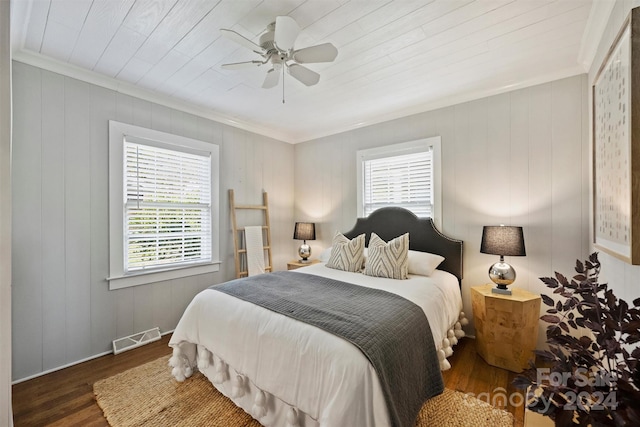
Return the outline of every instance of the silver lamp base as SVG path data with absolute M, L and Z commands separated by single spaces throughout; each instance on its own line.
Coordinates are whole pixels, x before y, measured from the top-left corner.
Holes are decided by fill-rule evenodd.
M 305 243 L 304 243 L 298 248 L 298 253 L 300 257 L 300 262 L 310 262 L 310 260 L 308 259 L 311 255 L 311 249 L 309 245 Z
M 492 293 L 496 293 L 506 295 L 510 295 L 513 293 L 506 287 L 512 284 L 516 278 L 516 273 L 512 266 L 503 261 L 499 261 L 491 266 L 488 273 L 491 280 L 498 286 L 492 289 Z

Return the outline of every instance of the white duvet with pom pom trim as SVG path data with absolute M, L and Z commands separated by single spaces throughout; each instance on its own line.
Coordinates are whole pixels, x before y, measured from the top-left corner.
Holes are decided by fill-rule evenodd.
M 190 303 L 174 332 L 169 344 L 175 350 L 171 359 L 172 375 L 182 382 L 196 365 L 220 391 L 266 426 L 302 425 L 306 427 L 319 426 L 389 426 L 389 418 L 383 393 L 375 371 L 361 351 L 350 343 L 320 329 L 214 290 L 204 290 Z M 328 268 L 323 264 L 314 264 L 294 271 L 321 276 L 396 293 L 422 307 L 429 322 L 442 369 L 451 367 L 445 358 L 452 354 L 451 346 L 463 335 L 461 324 L 466 324 L 458 282 L 452 274 L 438 270 L 430 277 L 410 275 L 408 280 L 377 278 Z

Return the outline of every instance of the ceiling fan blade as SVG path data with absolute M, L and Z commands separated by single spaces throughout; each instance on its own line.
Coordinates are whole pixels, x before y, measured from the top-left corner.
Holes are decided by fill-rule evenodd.
M 280 72 L 278 70 L 272 69 L 268 71 L 263 84 L 261 88 L 268 89 L 275 87 L 278 84 Z
M 255 61 L 250 61 L 234 63 L 222 64 L 221 67 L 222 69 L 233 70 L 244 69 L 262 65 L 263 63 L 264 62 L 253 60 Z
M 231 40 L 253 51 L 262 55 L 266 51 L 265 50 L 250 40 L 238 33 L 232 30 L 226 29 L 220 29 L 221 33 L 226 37 Z
M 307 86 L 311 86 L 317 84 L 321 75 L 303 66 L 296 64 L 292 64 L 288 66 L 289 74 Z
M 274 43 L 277 49 L 284 52 L 290 51 L 293 47 L 300 30 L 299 26 L 293 18 L 286 16 L 277 16 L 276 19 L 275 24 Z
M 303 63 L 311 63 L 330 62 L 334 61 L 338 53 L 338 51 L 336 47 L 330 43 L 326 43 L 309 47 L 293 51 L 293 58 L 296 62 Z

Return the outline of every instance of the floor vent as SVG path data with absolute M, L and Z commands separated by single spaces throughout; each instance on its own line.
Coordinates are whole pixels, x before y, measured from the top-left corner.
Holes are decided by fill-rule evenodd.
M 134 334 L 129 336 L 113 340 L 113 353 L 116 354 L 139 347 L 148 343 L 160 340 L 161 335 L 158 327 L 152 329 Z

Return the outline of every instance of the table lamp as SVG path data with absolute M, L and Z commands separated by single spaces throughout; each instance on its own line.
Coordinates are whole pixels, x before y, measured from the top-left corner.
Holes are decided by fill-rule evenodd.
M 306 244 L 306 240 L 315 240 L 315 223 L 301 222 L 296 222 L 295 225 L 293 239 L 298 240 L 303 240 L 303 244 L 299 247 L 298 252 L 302 262 L 309 262 L 309 258 L 311 254 L 311 250 L 310 246 Z
M 504 256 L 525 256 L 526 254 L 522 227 L 501 225 L 499 226 L 484 226 L 483 231 L 480 252 L 500 256 L 500 260 L 489 268 L 489 276 L 494 283 L 498 286 L 492 289 L 493 293 L 509 295 L 513 293 L 506 287 L 515 281 L 516 273 L 512 266 L 504 261 Z

